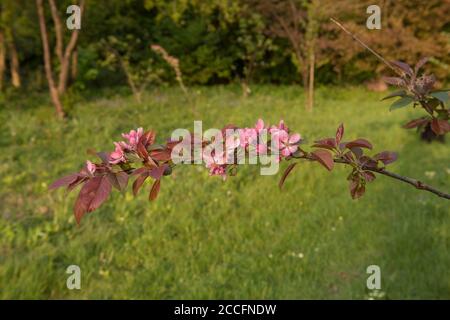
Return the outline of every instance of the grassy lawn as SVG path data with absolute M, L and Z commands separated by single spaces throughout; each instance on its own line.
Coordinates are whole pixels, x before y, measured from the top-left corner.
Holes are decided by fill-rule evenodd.
M 143 105 L 137 105 L 131 97 L 114 93 L 76 103 L 69 120 L 62 124 L 55 119 L 52 108 L 43 97 L 31 97 L 18 105 L 4 101 L 0 109 L 0 298 L 33 298 L 231 299 L 236 298 L 269 299 L 339 298 L 348 299 L 366 299 L 371 296 L 366 288 L 367 265 L 381 266 L 382 283 L 381 296 L 388 299 L 450 298 L 450 207 L 448 201 L 385 177 L 379 177 L 367 187 L 367 194 L 360 200 L 351 200 L 346 179 L 349 169 L 338 165 L 332 174 L 317 164 L 303 163 L 295 169 L 281 192 L 277 186 L 281 173 L 274 176 L 260 176 L 257 166 L 243 166 L 237 175 L 224 182 L 219 177 L 209 177 L 207 170 L 200 166 L 180 166 L 161 185 L 161 192 L 156 202 L 148 203 L 148 183 L 135 200 L 130 190 L 124 195 L 117 192 L 96 212 L 85 217 L 78 228 L 71 212 L 76 193 L 48 192 L 47 187 L 56 178 L 79 169 L 88 156 L 85 149 L 111 150 L 113 140 L 120 140 L 120 133 L 139 126 L 156 129 L 161 140 L 177 128 L 193 129 L 193 120 L 203 120 L 203 129 L 223 127 L 227 123 L 250 127 L 260 117 L 273 123 L 283 118 L 292 130 L 300 132 L 308 142 L 333 135 L 340 122 L 345 122 L 346 139 L 366 137 L 374 144 L 374 151 L 394 150 L 399 152 L 399 160 L 391 166 L 392 171 L 420 179 L 448 192 L 450 185 L 450 143 L 423 144 L 414 132 L 402 129 L 400 125 L 420 114 L 420 110 L 404 109 L 389 113 L 388 103 L 379 101 L 384 94 L 370 93 L 360 88 L 318 88 L 316 106 L 312 113 L 305 112 L 301 87 L 254 87 L 250 98 L 242 99 L 238 87 L 191 88 L 192 96 L 188 102 L 177 88 L 160 89 L 146 94 Z M 82 271 L 81 290 L 67 290 L 65 269 L 72 264 L 79 265 Z

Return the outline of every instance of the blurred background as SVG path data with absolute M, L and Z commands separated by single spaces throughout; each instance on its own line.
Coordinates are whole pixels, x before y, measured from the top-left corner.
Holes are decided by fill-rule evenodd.
M 447 201 L 379 176 L 361 200 L 351 200 L 346 179 L 348 168 L 338 168 L 331 174 L 317 166 L 306 163 L 296 168 L 281 193 L 277 186 L 279 176 L 260 176 L 257 167 L 245 166 L 227 182 L 209 176 L 203 166 L 181 167 L 162 183 L 158 201 L 150 203 L 144 191 L 134 200 L 131 193 L 114 193 L 101 209 L 85 217 L 78 228 L 71 212 L 76 194 L 46 191 L 53 179 L 80 169 L 86 159 L 95 160 L 84 152 L 88 148 L 109 151 L 121 133 L 140 126 L 156 130 L 161 142 L 176 128 L 193 129 L 193 120 L 203 120 L 203 128 L 219 128 L 229 123 L 249 127 L 260 117 L 274 124 L 283 118 L 292 130 L 300 132 L 307 142 L 333 135 L 338 125 L 344 121 L 347 139 L 364 137 L 373 142 L 375 151 L 390 150 L 399 152 L 399 160 L 391 166 L 394 172 L 422 180 L 446 191 L 450 186 L 450 155 L 448 142 L 425 143 L 412 131 L 401 129 L 401 125 L 423 113 L 411 107 L 389 113 L 389 102 L 379 102 L 389 89 L 380 77 L 393 75 L 389 69 L 329 20 L 333 16 L 388 60 L 402 60 L 412 65 L 424 56 L 431 57 L 424 70 L 437 76 L 439 88 L 448 87 L 450 76 L 450 1 L 285 0 L 88 0 L 84 1 L 44 0 L 1 0 L 0 9 L 0 298 L 65 298 L 198 299 L 209 298 L 300 299 L 304 298 L 347 299 L 450 298 L 450 207 Z M 381 266 L 383 288 L 376 292 L 366 289 L 366 267 L 373 264 Z M 72 264 L 79 265 L 82 271 L 81 290 L 67 290 L 65 269 Z M 67 30 L 68 5 L 79 4 L 82 11 L 81 30 Z M 366 29 L 367 6 L 375 4 L 381 8 L 381 30 Z

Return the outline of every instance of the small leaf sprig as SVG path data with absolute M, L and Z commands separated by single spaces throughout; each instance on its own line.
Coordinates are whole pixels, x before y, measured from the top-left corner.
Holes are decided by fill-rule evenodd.
M 312 147 L 317 149 L 309 153 L 306 152 L 298 157 L 318 162 L 328 170 L 332 171 L 335 163 L 347 164 L 353 169 L 348 176 L 349 186 L 351 196 L 354 200 L 360 197 L 365 193 L 367 183 L 372 182 L 376 177 L 374 172 L 384 170 L 385 166 L 397 160 L 397 155 L 395 152 L 385 151 L 378 153 L 371 157 L 364 153 L 364 150 L 373 148 L 372 144 L 367 139 L 361 138 L 346 142 L 342 141 L 344 134 L 344 126 L 342 123 L 338 128 L 334 138 L 327 138 L 315 141 Z
M 450 89 L 434 89 L 436 82 L 435 76 L 431 74 L 418 73 L 430 58 L 424 57 L 417 62 L 413 68 L 405 62 L 399 61 L 389 61 L 371 48 L 358 37 L 347 29 L 344 25 L 333 18 L 329 19 L 362 46 L 370 52 L 394 72 L 398 76 L 392 77 L 382 77 L 386 83 L 402 88 L 383 98 L 383 100 L 399 97 L 401 98 L 392 103 L 390 107 L 391 111 L 411 105 L 415 107 L 419 105 L 429 114 L 420 118 L 414 119 L 402 126 L 407 129 L 415 128 L 419 131 L 422 131 L 422 137 L 427 140 L 431 141 L 434 137 L 443 137 L 446 133 L 450 132 L 450 109 L 446 107 L 449 99 L 449 93 Z
M 420 105 L 429 115 L 422 117 L 410 121 L 402 127 L 409 129 L 416 128 L 420 130 L 428 127 L 438 136 L 444 135 L 450 131 L 450 110 L 445 106 L 448 102 L 450 89 L 440 90 L 433 89 L 437 79 L 434 75 L 418 74 L 429 58 L 425 57 L 418 61 L 413 68 L 406 63 L 399 61 L 395 61 L 391 63 L 399 70 L 399 77 L 384 77 L 383 80 L 387 83 L 401 88 L 401 90 L 393 93 L 382 99 L 383 100 L 399 97 L 401 98 L 391 103 L 390 110 L 398 109 L 413 104 L 413 107 Z

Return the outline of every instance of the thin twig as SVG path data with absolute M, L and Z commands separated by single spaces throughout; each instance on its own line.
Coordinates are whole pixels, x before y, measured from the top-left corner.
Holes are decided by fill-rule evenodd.
M 361 40 L 354 34 L 347 29 L 339 22 L 333 18 L 329 19 L 338 26 L 345 32 L 349 35 L 362 46 L 368 50 L 373 54 L 381 61 L 385 64 L 396 73 L 400 75 L 402 75 L 393 65 L 374 50 L 372 49 Z
M 414 186 L 415 187 L 420 190 L 425 190 L 433 193 L 443 198 L 448 199 L 450 200 L 450 194 L 440 191 L 435 188 L 420 181 L 412 178 L 402 176 L 398 174 L 382 169 L 368 169 L 371 171 L 387 176 L 409 184 Z
M 450 194 L 439 190 L 429 185 L 424 183 L 419 180 L 403 176 L 389 171 L 382 168 L 376 168 L 364 166 L 362 169 L 384 175 L 389 177 L 406 183 L 411 185 L 420 190 L 424 190 L 433 193 L 438 196 L 446 199 L 450 200 Z M 305 154 L 298 158 L 307 159 L 305 160 L 315 161 L 316 159 L 309 155 Z M 344 159 L 332 159 L 336 163 L 345 164 L 349 165 L 350 163 Z

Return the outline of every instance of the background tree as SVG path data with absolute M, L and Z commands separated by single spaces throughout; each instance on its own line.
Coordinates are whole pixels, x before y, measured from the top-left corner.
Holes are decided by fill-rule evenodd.
M 158 83 L 163 72 L 162 69 L 154 68 L 154 61 L 150 55 L 150 47 L 147 45 L 147 51 L 136 50 L 137 47 L 146 45 L 141 40 L 136 38 L 131 34 L 126 37 L 126 41 L 122 41 L 114 36 L 109 36 L 107 40 L 101 42 L 101 46 L 105 48 L 104 55 L 103 65 L 112 68 L 119 67 L 125 75 L 129 86 L 138 104 L 142 102 L 142 95 L 144 91 L 150 83 Z
M 257 13 L 253 12 L 252 6 L 247 6 L 242 11 L 241 16 L 239 17 L 237 34 L 238 33 L 237 41 L 239 45 L 239 50 L 242 63 L 242 70 L 240 75 L 239 75 L 244 97 L 246 97 L 251 93 L 250 84 L 254 77 L 257 68 L 269 63 L 266 58 L 269 51 L 273 51 L 276 47 L 273 41 L 265 32 L 266 26 L 262 17 Z
M 345 24 L 349 30 L 353 32 L 373 49 L 389 60 L 401 60 L 413 64 L 422 57 L 427 56 L 434 57 L 434 67 L 430 70 L 440 78 L 448 76 L 444 68 L 437 67 L 439 63 L 448 65 L 450 58 L 448 54 L 450 49 L 449 32 L 450 24 L 448 18 L 450 11 L 450 3 L 446 1 L 433 0 L 427 1 L 414 0 L 408 1 L 396 1 L 386 0 L 380 3 L 381 13 L 381 30 L 369 30 L 365 26 L 368 15 L 364 14 L 367 7 L 373 3 L 367 0 L 358 1 L 339 0 L 333 1 L 334 6 L 327 8 L 328 17 L 333 17 Z M 354 41 L 328 20 L 323 23 L 322 27 L 326 37 L 321 44 L 325 54 L 329 57 L 332 68 L 338 75 L 341 81 L 351 78 L 358 82 L 384 74 L 387 70 L 385 65 L 381 64 L 377 59 Z
M 305 104 L 306 110 L 312 110 L 314 101 L 314 80 L 316 59 L 317 41 L 319 34 L 319 24 L 324 15 L 325 8 L 330 4 L 324 1 L 316 0 L 307 1 L 301 0 L 291 0 L 287 1 L 273 0 L 256 0 L 252 2 L 255 7 L 266 19 L 267 31 L 273 36 L 287 39 L 294 58 L 294 62 L 301 76 L 306 98 Z
M 14 21 L 14 14 L 18 12 L 17 4 L 9 0 L 5 0 L 0 6 L 0 79 L 0 88 L 2 85 L 3 77 L 5 70 L 7 58 L 9 63 L 11 79 L 11 83 L 13 87 L 18 88 L 21 86 L 20 65 L 15 36 L 15 30 L 17 27 Z
M 43 0 L 51 69 L 60 100 L 69 85 L 74 84 L 73 90 L 93 90 L 115 86 L 128 85 L 127 77 L 120 67 L 115 69 L 102 63 L 104 51 L 98 44 L 112 35 L 122 42 L 131 34 L 142 42 L 134 56 L 147 59 L 149 44 L 158 43 L 179 60 L 185 85 L 209 85 L 241 82 L 246 93 L 250 82 L 288 84 L 299 81 L 303 84 L 309 108 L 313 105 L 314 84 L 360 83 L 380 77 L 387 70 L 370 55 L 340 32 L 328 20 L 332 16 L 343 23 L 371 46 L 389 59 L 399 59 L 412 63 L 422 56 L 430 56 L 431 69 L 441 81 L 447 80 L 450 63 L 448 38 L 450 26 L 447 18 L 450 6 L 440 0 L 380 1 L 382 30 L 368 30 L 365 26 L 369 1 L 345 0 L 257 0 L 243 1 L 215 0 L 211 1 L 185 0 L 164 1 L 156 0 L 137 1 L 101 0 L 90 2 L 90 10 L 84 13 L 82 34 L 71 51 L 70 59 L 66 59 L 65 53 L 74 32 L 64 31 L 64 10 L 71 2 L 67 0 L 55 1 Z M 42 38 L 36 27 L 37 12 L 35 2 L 23 0 L 3 0 L 2 5 L 2 26 L 4 54 L 4 83 L 13 81 L 32 90 L 43 88 L 46 74 L 43 62 Z M 166 69 L 160 80 L 170 83 L 174 82 L 170 69 L 161 59 L 155 59 L 156 67 Z M 8 45 L 8 33 L 13 35 L 13 47 Z
M 71 57 L 78 41 L 79 31 L 78 29 L 73 30 L 71 34 L 70 39 L 66 47 L 64 47 L 63 28 L 64 28 L 54 0 L 49 0 L 56 39 L 56 44 L 55 51 L 59 65 L 59 71 L 58 82 L 56 83 L 53 77 L 53 67 L 51 59 L 50 47 L 48 34 L 46 26 L 43 0 L 36 0 L 37 9 L 44 53 L 44 59 L 45 69 L 49 87 L 50 94 L 57 113 L 59 117 L 63 118 L 64 114 L 63 107 L 61 103 L 61 97 L 66 91 L 70 65 Z M 80 0 L 79 4 L 81 11 L 81 15 L 83 14 L 85 2 L 84 0 Z
M 0 29 L 0 91 L 2 91 L 3 87 L 4 74 L 6 61 L 5 50 L 5 44 L 4 33 L 2 29 Z

